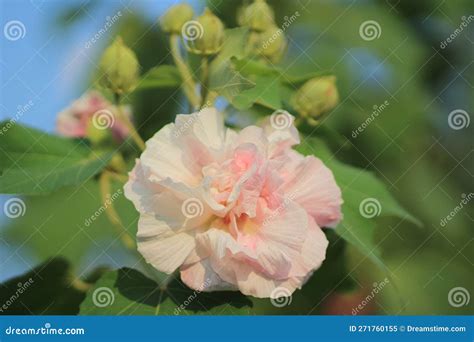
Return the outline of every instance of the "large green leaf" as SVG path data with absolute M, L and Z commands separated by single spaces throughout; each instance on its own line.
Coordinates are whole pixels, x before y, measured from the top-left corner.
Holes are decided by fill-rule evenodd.
M 74 140 L 51 135 L 29 127 L 4 122 L 0 124 L 0 128 L 6 128 L 0 138 L 0 193 L 32 194 L 49 193 L 63 186 L 80 184 L 96 174 L 106 166 L 112 156 L 112 152 L 102 151 L 94 151 L 82 140 Z
M 182 81 L 178 70 L 175 66 L 169 65 L 161 65 L 151 69 L 142 77 L 136 90 L 148 89 L 153 88 L 176 88 L 180 86 Z
M 241 92 L 254 86 L 253 82 L 252 82 L 236 70 L 232 63 L 231 58 L 234 57 L 240 58 L 244 57 L 246 53 L 245 50 L 247 42 L 248 33 L 248 29 L 244 28 L 235 28 L 225 30 L 226 38 L 221 51 L 210 64 L 209 69 L 209 89 L 216 92 L 221 96 L 225 97 L 228 101 L 232 102 L 235 96 L 236 96 Z
M 24 274 L 11 279 L 4 283 L 0 284 L 0 314 L 17 315 L 33 315 L 48 314 L 52 315 L 77 314 L 79 311 L 79 305 L 85 298 L 84 283 L 78 280 L 74 281 L 67 261 L 61 258 L 55 258 L 47 261 Z
M 86 299 L 81 305 L 80 314 L 85 315 L 183 315 L 195 314 L 216 315 L 244 315 L 249 314 L 253 303 L 243 295 L 237 292 L 218 292 L 206 293 L 192 290 L 187 287 L 180 280 L 174 279 L 166 285 L 160 285 L 134 269 L 123 268 L 105 274 L 88 293 Z
M 344 164 L 336 159 L 324 143 L 324 142 L 316 138 L 303 138 L 301 143 L 297 149 L 302 153 L 306 155 L 314 155 L 320 158 L 333 172 L 337 183 L 341 189 L 344 202 L 342 207 L 343 219 L 341 223 L 337 226 L 336 231 L 341 237 L 358 248 L 363 253 L 369 257 L 378 264 L 383 266 L 380 256 L 380 251 L 374 240 L 374 236 L 376 225 L 376 216 L 395 216 L 411 222 L 420 226 L 420 222 L 398 204 L 382 182 L 375 177 L 371 172 Z M 368 211 L 367 207 L 364 207 L 364 201 L 370 204 L 377 214 L 370 217 L 373 213 Z
M 123 257 L 134 258 L 136 253 L 129 252 L 119 257 L 114 254 L 118 251 L 126 251 L 122 246 L 123 233 L 117 227 L 112 224 L 104 211 L 105 201 L 101 196 L 98 182 L 92 179 L 79 187 L 73 186 L 65 187 L 47 196 L 24 196 L 25 209 L 24 215 L 9 221 L 1 236 L 10 243 L 18 243 L 18 254 L 31 255 L 41 260 L 54 256 L 62 255 L 71 262 L 76 271 L 83 271 L 78 266 L 82 265 L 88 268 L 104 263 L 115 268 L 123 266 Z M 123 225 L 133 240 L 136 233 L 138 214 L 130 201 L 125 198 L 122 188 L 123 184 L 119 182 L 114 182 L 110 191 L 113 206 L 120 217 Z M 91 261 L 95 261 L 95 265 L 91 265 Z

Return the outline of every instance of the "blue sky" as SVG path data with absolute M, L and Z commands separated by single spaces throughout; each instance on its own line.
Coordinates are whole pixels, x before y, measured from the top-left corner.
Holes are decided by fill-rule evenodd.
M 113 0 L 93 1 L 94 4 L 81 19 L 64 28 L 59 25 L 58 20 L 61 14 L 72 8 L 79 8 L 88 2 L 84 0 L 2 0 L 0 4 L 0 23 L 1 27 L 0 48 L 0 121 L 17 117 L 19 122 L 50 132 L 54 131 L 57 113 L 81 95 L 87 86 L 88 72 L 96 61 L 101 50 L 109 43 L 113 27 L 90 48 L 85 49 L 85 45 L 105 24 L 108 17 L 112 17 L 119 11 L 137 11 L 152 25 L 163 11 L 178 0 Z M 8 260 L 0 269 L 0 281 L 21 273 L 26 270 L 28 261 L 34 264 L 34 259 L 28 255 L 19 256 L 14 253 L 17 247 L 7 243 L 0 238 L 0 260 Z M 9 197 L 0 195 L 0 207 Z M 197 6 L 198 1 L 187 1 Z M 5 221 L 6 217 L 0 217 L 0 223 Z M 24 110 L 27 104 L 29 109 Z

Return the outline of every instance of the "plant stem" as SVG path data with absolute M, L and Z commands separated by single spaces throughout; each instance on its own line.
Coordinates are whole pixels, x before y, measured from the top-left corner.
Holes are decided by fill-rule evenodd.
M 122 108 L 120 104 L 120 95 L 116 94 L 115 95 L 115 102 L 117 110 L 117 115 L 118 119 L 126 125 L 130 133 L 130 135 L 133 140 L 140 149 L 143 152 L 146 146 L 145 143 L 138 133 L 132 122 L 130 120 L 123 112 Z
M 179 72 L 180 72 L 183 83 L 183 90 L 189 101 L 194 108 L 194 109 L 198 109 L 201 101 L 199 97 L 196 93 L 196 85 L 193 79 L 192 74 L 188 66 L 183 59 L 180 53 L 179 48 L 179 40 L 180 38 L 178 34 L 170 34 L 170 41 L 171 53 Z
M 123 225 L 119 216 L 115 210 L 112 203 L 109 205 L 105 206 L 105 212 L 108 218 L 112 224 L 116 229 L 122 242 L 127 248 L 131 250 L 135 250 L 136 246 L 134 241 L 127 231 Z M 110 172 L 105 170 L 105 171 L 101 173 L 99 180 L 100 189 L 101 197 L 104 204 L 107 200 L 111 202 L 110 185 L 111 178 Z
M 209 77 L 208 78 L 209 64 L 209 57 L 207 56 L 202 56 L 201 61 L 201 105 L 200 107 L 202 108 L 206 106 L 208 107 L 208 103 L 206 102 L 207 98 L 209 82 L 208 83 Z

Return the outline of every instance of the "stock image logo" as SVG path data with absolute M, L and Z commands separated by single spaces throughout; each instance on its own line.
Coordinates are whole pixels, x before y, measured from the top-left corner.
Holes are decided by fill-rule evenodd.
M 8 22 L 4 25 L 4 34 L 5 38 L 11 41 L 16 41 L 22 39 L 26 36 L 26 28 L 24 24 L 21 21 L 17 20 L 13 20 Z
M 372 41 L 377 39 L 381 37 L 382 29 L 380 25 L 377 21 L 373 20 L 367 20 L 360 25 L 359 30 L 359 34 L 362 39 L 366 41 Z

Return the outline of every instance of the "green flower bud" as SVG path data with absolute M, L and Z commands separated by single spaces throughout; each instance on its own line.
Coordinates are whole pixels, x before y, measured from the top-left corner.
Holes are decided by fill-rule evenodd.
M 287 47 L 287 41 L 284 33 L 282 29 L 272 25 L 272 26 L 259 35 L 260 41 L 258 45 L 257 50 L 258 54 L 267 58 L 274 62 L 276 62 L 280 60 Z
M 339 103 L 339 96 L 337 88 L 335 84 L 336 79 L 335 76 L 325 76 L 323 77 L 319 77 L 308 80 L 294 95 L 291 102 L 293 106 L 302 116 L 316 118 L 320 116 L 324 113 L 334 108 Z
M 203 14 L 194 21 L 190 21 L 183 26 L 182 32 L 182 36 L 186 46 L 190 52 L 202 55 L 210 55 L 215 54 L 220 51 L 224 42 L 225 33 L 224 32 L 224 26 L 221 20 L 208 9 L 206 8 Z
M 132 50 L 125 46 L 121 38 L 119 36 L 105 51 L 100 60 L 99 67 L 100 76 L 99 83 L 102 87 L 106 88 L 117 94 L 121 95 L 129 92 L 133 90 L 138 82 L 139 65 L 135 54 Z
M 187 4 L 183 3 L 171 7 L 160 19 L 160 25 L 163 31 L 167 33 L 180 34 L 184 24 L 192 19 L 194 14 L 191 6 Z
M 247 26 L 253 30 L 261 32 L 267 30 L 270 26 L 274 26 L 274 13 L 271 7 L 267 4 L 265 0 L 255 0 L 251 5 L 246 6 L 239 10 L 237 16 L 237 20 L 240 26 Z

